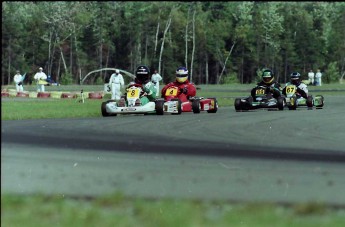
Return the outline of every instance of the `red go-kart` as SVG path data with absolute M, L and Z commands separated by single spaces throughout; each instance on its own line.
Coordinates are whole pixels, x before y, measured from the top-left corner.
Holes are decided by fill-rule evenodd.
M 184 112 L 188 112 L 199 113 L 202 111 L 206 111 L 209 113 L 216 113 L 218 109 L 218 103 L 216 99 L 216 98 L 191 97 L 187 97 L 181 90 L 180 87 L 172 86 L 167 89 L 163 95 L 164 98 L 159 99 L 156 101 L 160 102 L 163 107 L 164 112 L 172 112 L 174 111 L 171 109 L 176 109 L 178 113 Z

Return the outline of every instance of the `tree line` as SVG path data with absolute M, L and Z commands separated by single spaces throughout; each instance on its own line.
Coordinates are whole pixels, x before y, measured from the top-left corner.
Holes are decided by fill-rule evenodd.
M 94 1 L 78 2 L 57 1 L 53 2 L 5 2 L 2 5 L 2 85 L 11 84 L 16 70 L 27 73 L 28 80 L 33 77 L 39 67 L 43 67 L 45 72 L 61 84 L 102 84 L 110 78 L 111 71 L 100 70 L 83 82 L 83 77 L 91 71 L 104 68 L 116 68 L 133 73 L 139 64 L 146 64 L 152 69 L 157 69 L 163 77 L 165 83 L 174 80 L 176 67 L 185 66 L 189 69 L 191 81 L 197 84 L 251 83 L 258 79 L 258 72 L 265 68 L 272 68 L 279 82 L 287 82 L 292 71 L 299 71 L 306 79 L 308 70 L 322 69 L 325 83 L 336 82 L 343 79 L 345 74 L 345 2 L 184 2 L 136 2 L 116 1 L 98 2 Z

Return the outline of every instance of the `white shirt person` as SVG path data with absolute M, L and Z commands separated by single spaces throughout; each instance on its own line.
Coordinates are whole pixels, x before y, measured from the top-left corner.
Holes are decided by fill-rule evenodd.
M 22 86 L 23 80 L 23 76 L 21 75 L 19 70 L 17 70 L 15 76 L 14 75 L 14 80 L 16 87 L 16 91 L 18 92 L 22 92 L 23 90 L 23 84 Z
M 322 79 L 322 74 L 320 70 L 321 69 L 318 69 L 316 74 L 315 75 L 316 85 L 318 86 L 322 86 L 322 82 L 321 77 Z
M 121 95 L 121 87 L 124 87 L 124 80 L 122 74 L 120 74 L 120 72 L 118 69 L 114 71 L 116 72 L 112 74 L 109 80 L 109 85 L 111 89 L 111 99 L 118 100 L 120 99 Z
M 46 83 L 47 75 L 43 72 L 43 68 L 41 67 L 40 67 L 38 72 L 34 75 L 34 79 L 36 80 L 37 86 L 37 91 L 40 92 L 40 91 L 43 92 L 45 91 L 45 85 L 47 82 Z
M 151 80 L 154 85 L 154 87 L 156 90 L 156 96 L 158 97 L 160 93 L 159 87 L 159 83 L 162 79 L 161 75 L 156 71 L 158 70 L 155 70 L 153 75 L 151 76 Z

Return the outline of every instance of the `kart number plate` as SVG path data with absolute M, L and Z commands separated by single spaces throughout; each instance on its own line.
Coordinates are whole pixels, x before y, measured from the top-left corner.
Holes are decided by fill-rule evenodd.
M 264 95 L 265 93 L 265 89 L 257 89 L 256 91 L 256 95 Z
M 289 95 L 295 94 L 296 90 L 296 86 L 294 85 L 288 85 L 286 88 L 286 94 Z
M 129 88 L 127 92 L 127 98 L 139 98 L 140 90 L 139 88 Z
M 166 96 L 176 96 L 177 94 L 178 88 L 174 87 L 170 87 L 172 88 L 168 88 L 165 93 Z

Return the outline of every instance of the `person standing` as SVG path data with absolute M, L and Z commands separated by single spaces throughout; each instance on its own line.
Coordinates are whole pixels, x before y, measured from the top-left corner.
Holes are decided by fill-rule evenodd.
M 316 74 L 315 75 L 316 85 L 318 86 L 322 86 L 321 77 L 322 79 L 322 74 L 320 70 L 321 69 L 318 69 Z
M 156 90 L 156 95 L 158 98 L 159 94 L 159 83 L 162 79 L 161 75 L 159 74 L 157 70 L 154 70 L 154 74 L 152 75 L 151 80 L 154 85 L 154 87 Z
M 124 87 L 124 80 L 122 75 L 118 69 L 117 69 L 116 68 L 115 73 L 112 74 L 109 80 L 109 84 L 111 89 L 111 99 L 115 100 L 119 100 L 121 96 L 121 88 Z
M 310 71 L 308 73 L 309 85 L 314 85 L 314 79 L 315 75 L 312 69 L 310 69 Z
M 37 84 L 37 91 L 40 92 L 45 92 L 45 84 L 47 84 L 46 78 L 47 80 L 47 75 L 43 72 L 43 68 L 41 67 L 39 67 L 39 72 L 37 72 L 34 76 L 34 78 Z
M 16 87 L 16 91 L 19 92 L 23 92 L 23 76 L 21 75 L 19 70 L 17 70 L 15 76 L 14 75 L 14 80 Z

